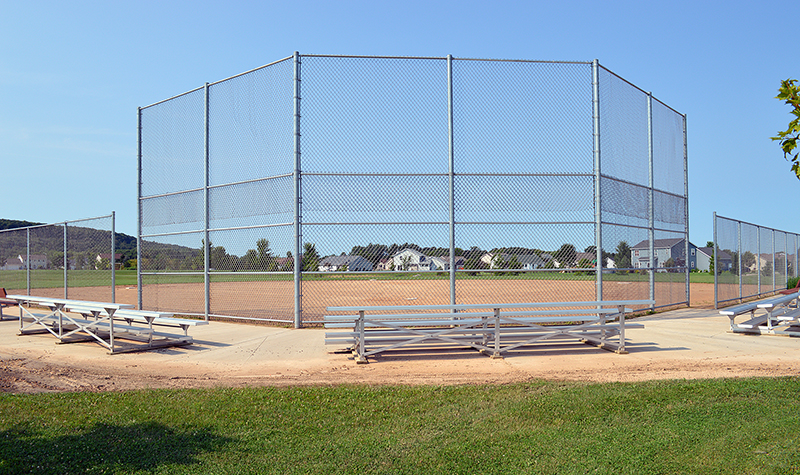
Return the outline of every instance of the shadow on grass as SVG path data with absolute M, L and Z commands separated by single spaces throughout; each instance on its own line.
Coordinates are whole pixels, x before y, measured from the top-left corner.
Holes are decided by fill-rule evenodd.
M 125 473 L 156 470 L 160 467 L 179 465 L 187 466 L 197 464 L 199 454 L 214 451 L 229 443 L 231 439 L 214 434 L 211 430 L 203 428 L 174 429 L 157 423 L 146 423 L 123 426 L 100 423 L 92 427 L 73 434 L 51 435 L 25 429 L 13 429 L 0 432 L 0 473 L 35 473 L 40 475 L 54 473 Z

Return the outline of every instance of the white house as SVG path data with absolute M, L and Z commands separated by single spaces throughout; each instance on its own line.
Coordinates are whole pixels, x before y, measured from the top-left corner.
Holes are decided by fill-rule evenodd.
M 23 270 L 27 268 L 26 256 L 19 255 L 15 258 L 11 258 L 6 260 L 3 270 Z M 45 269 L 48 265 L 48 260 L 46 255 L 38 255 L 32 254 L 30 257 L 30 269 Z
M 373 270 L 373 266 L 371 262 L 361 256 L 352 256 L 346 255 L 344 256 L 332 256 L 322 259 L 319 264 L 319 270 L 323 272 L 334 272 L 343 270 L 352 271 L 369 271 Z
M 537 254 L 514 255 L 503 253 L 499 254 L 495 253 L 486 253 L 481 257 L 481 261 L 491 269 L 497 268 L 497 262 L 500 260 L 505 263 L 509 263 L 514 257 L 518 263 L 522 265 L 521 269 L 532 270 L 544 268 L 545 266 L 552 258 L 549 254 L 535 255 Z
M 2 267 L 2 270 L 21 270 L 25 269 L 23 262 L 18 258 L 11 258 L 6 260 L 6 261 Z
M 407 248 L 392 256 L 394 264 L 394 270 L 431 270 L 431 259 L 414 249 Z
M 450 270 L 450 261 L 449 256 L 444 256 L 442 257 L 430 257 L 431 265 L 431 270 Z M 456 269 L 464 269 L 464 258 L 460 256 L 456 256 L 455 260 L 456 264 Z
M 381 271 L 385 271 L 394 270 L 390 267 L 392 267 L 393 260 L 390 258 L 382 258 L 379 262 L 375 268 L 375 270 Z

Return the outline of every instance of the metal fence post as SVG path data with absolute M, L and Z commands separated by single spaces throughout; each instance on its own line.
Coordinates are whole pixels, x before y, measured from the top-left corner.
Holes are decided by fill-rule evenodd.
M 716 212 L 713 212 L 713 247 L 712 251 L 715 269 L 713 270 L 714 274 L 714 297 L 715 309 L 719 308 L 718 287 L 718 281 L 716 269 L 717 261 L 716 251 L 717 245 L 717 216 Z
M 758 285 L 757 294 L 761 296 L 762 288 L 762 280 L 761 257 L 762 252 L 761 245 L 761 227 L 756 225 L 757 239 L 757 253 L 756 257 L 757 267 L 757 279 Z M 716 281 L 715 284 L 716 287 Z
M 772 238 L 772 274 L 772 292 L 776 291 L 776 281 L 775 277 L 776 269 L 776 261 L 775 257 L 776 251 L 775 230 L 773 229 L 771 230 Z
M 449 173 L 448 177 L 449 185 L 449 210 L 450 278 L 450 305 L 456 305 L 456 271 L 455 248 L 455 194 L 454 171 L 455 173 L 454 160 L 453 113 L 453 94 L 452 55 L 447 54 L 447 61 L 448 99 L 448 139 L 449 155 L 448 159 L 449 167 Z
M 141 107 L 137 107 L 137 121 L 138 125 L 137 138 L 137 213 L 137 251 L 136 255 L 137 279 L 137 309 L 142 309 L 143 292 L 142 277 L 141 271 L 142 267 L 142 256 L 141 252 L 142 246 L 142 154 L 142 112 Z
M 741 221 L 737 221 L 737 270 L 738 268 L 737 276 L 739 283 L 739 300 L 742 301 L 743 299 L 743 287 L 742 278 L 743 274 L 742 269 L 742 249 L 741 226 Z
M 25 230 L 27 231 L 26 258 L 26 271 L 27 291 L 27 295 L 31 295 L 31 286 L 30 263 L 30 226 Z
M 788 281 L 788 236 L 785 232 L 783 233 L 784 237 L 784 282 L 782 283 L 782 287 L 787 285 Z
M 648 204 L 649 248 L 650 263 L 649 282 L 649 298 L 655 301 L 655 277 L 656 267 L 655 242 L 655 227 L 654 214 L 655 210 L 654 201 L 654 159 L 653 136 L 652 99 L 652 92 L 647 92 L 647 109 L 648 145 L 649 177 Z M 652 304 L 651 309 L 656 307 Z
M 300 138 L 301 112 L 301 57 L 299 52 L 294 51 L 294 136 L 294 171 L 293 175 L 294 187 L 294 233 L 295 237 L 294 246 L 295 251 L 294 258 L 294 328 L 301 328 L 302 324 L 302 238 L 301 215 L 302 211 L 301 160 L 301 142 Z
M 115 240 L 115 211 L 112 211 L 111 218 L 111 282 L 111 302 L 115 304 L 115 285 L 116 253 Z M 65 267 L 68 265 L 65 261 Z
M 596 58 L 592 64 L 592 99 L 593 121 L 593 147 L 594 169 L 594 201 L 595 223 L 595 235 L 596 257 L 597 261 L 596 268 L 596 300 L 599 301 L 603 300 L 602 262 L 602 224 L 601 201 L 602 197 L 601 188 L 601 153 L 600 122 L 599 85 L 599 63 Z
M 63 234 L 64 233 L 63 240 L 63 244 L 64 280 L 64 298 L 67 299 L 68 297 L 68 277 L 67 273 L 68 265 L 68 235 L 67 237 L 68 226 L 66 222 L 62 225 L 64 226 Z
M 687 119 L 686 115 L 683 115 L 683 135 L 684 157 L 684 192 L 685 200 L 684 209 L 685 215 L 684 219 L 685 225 L 684 237 L 685 255 L 686 260 L 685 265 L 685 285 L 686 301 L 687 305 L 690 305 L 690 262 L 689 229 L 689 215 L 688 196 L 689 192 L 688 181 L 688 156 L 687 133 Z
M 204 88 L 205 97 L 204 102 L 205 115 L 204 120 L 204 166 L 205 170 L 204 193 L 204 290 L 205 298 L 204 319 L 208 322 L 211 311 L 210 277 L 209 273 L 210 269 L 210 256 L 211 248 L 209 228 L 210 228 L 210 175 L 209 124 L 210 115 L 209 98 L 209 83 L 206 82 Z

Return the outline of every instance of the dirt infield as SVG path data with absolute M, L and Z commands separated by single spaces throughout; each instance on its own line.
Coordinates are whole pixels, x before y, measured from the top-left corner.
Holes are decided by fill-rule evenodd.
M 303 284 L 303 313 L 305 322 L 320 322 L 327 306 L 378 305 L 429 305 L 449 303 L 449 282 L 445 280 L 373 280 L 361 281 L 344 280 L 340 281 L 308 281 Z M 457 288 L 458 302 L 464 304 L 594 300 L 596 289 L 594 281 L 498 280 L 459 280 Z M 211 284 L 211 314 L 243 316 L 292 322 L 294 313 L 293 281 L 273 282 L 216 282 Z M 203 314 L 205 302 L 202 283 L 192 284 L 162 284 L 145 286 L 143 308 Z M 605 300 L 627 300 L 648 298 L 648 282 L 605 282 L 603 290 Z M 714 308 L 714 284 L 692 283 L 690 288 L 691 308 Z M 685 283 L 658 283 L 656 285 L 657 307 L 684 300 Z M 110 301 L 110 289 L 102 287 L 69 288 L 69 298 L 94 301 Z M 115 293 L 117 303 L 137 304 L 137 287 L 117 286 Z M 63 297 L 63 289 L 35 289 L 34 295 L 50 297 Z

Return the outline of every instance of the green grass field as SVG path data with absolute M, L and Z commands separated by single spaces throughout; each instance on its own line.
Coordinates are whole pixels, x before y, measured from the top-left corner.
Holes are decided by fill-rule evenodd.
M 369 387 L 359 386 L 192 390 L 149 390 L 126 392 L 18 395 L 0 394 L 0 473 L 164 473 L 396 474 L 621 473 L 786 474 L 800 471 L 800 400 L 800 378 L 773 378 L 598 384 L 539 382 L 499 386 L 479 385 L 436 387 Z

